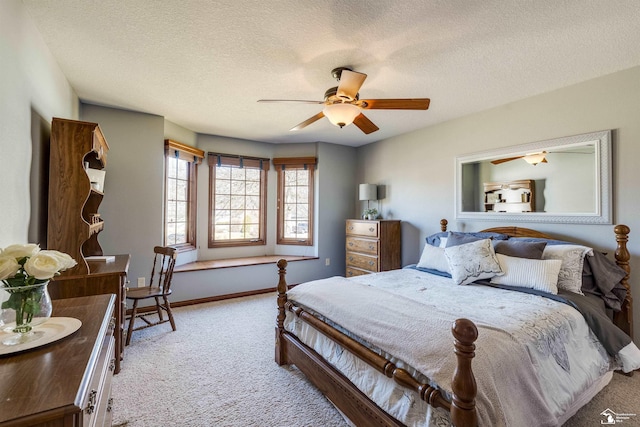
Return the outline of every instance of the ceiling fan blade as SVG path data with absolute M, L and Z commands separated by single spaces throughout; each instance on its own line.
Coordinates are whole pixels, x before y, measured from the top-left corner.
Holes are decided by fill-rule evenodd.
M 495 165 L 510 161 L 522 158 L 526 156 L 518 156 L 516 157 L 497 159 L 490 162 Z
M 336 94 L 339 98 L 347 100 L 355 100 L 359 90 L 367 76 L 367 75 L 362 73 L 346 70 L 342 70 L 337 91 Z
M 319 104 L 324 104 L 324 101 L 301 100 L 292 100 L 272 99 L 261 99 L 256 102 L 275 102 L 273 103 L 281 102 L 298 103 Z
M 411 98 L 409 99 L 371 99 L 361 100 L 357 103 L 364 109 L 394 109 L 417 110 L 425 110 L 429 108 L 430 102 L 430 98 Z
M 360 130 L 366 134 L 370 134 L 380 129 L 371 121 L 364 114 L 360 113 L 354 120 L 353 124 L 355 124 Z
M 324 117 L 324 113 L 322 111 L 320 112 L 314 116 L 302 122 L 290 129 L 290 131 L 295 131 L 300 130 L 320 119 Z

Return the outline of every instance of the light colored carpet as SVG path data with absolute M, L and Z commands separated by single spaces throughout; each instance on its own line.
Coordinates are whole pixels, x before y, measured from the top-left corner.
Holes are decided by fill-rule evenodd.
M 122 370 L 113 380 L 114 413 L 113 426 L 134 427 L 185 426 L 225 426 L 234 427 L 257 426 L 290 426 L 341 427 L 347 425 L 335 409 L 304 377 L 296 368 L 277 366 L 274 361 L 274 346 L 276 306 L 275 293 L 261 295 L 174 309 L 178 331 L 172 333 L 169 323 L 134 333 L 130 347 L 126 347 Z M 616 374 L 611 384 L 570 420 L 564 427 L 576 427 L 600 425 L 602 411 L 608 408 L 617 413 L 638 413 L 622 424 L 627 427 L 640 426 L 640 372 L 631 378 Z

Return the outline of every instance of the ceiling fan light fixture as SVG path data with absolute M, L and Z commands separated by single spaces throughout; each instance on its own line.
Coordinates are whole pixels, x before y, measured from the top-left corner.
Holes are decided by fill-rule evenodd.
M 528 163 L 535 166 L 539 163 L 543 162 L 545 160 L 546 152 L 542 152 L 538 153 L 529 154 L 523 157 L 523 159 Z
M 323 110 L 324 115 L 328 118 L 331 123 L 341 128 L 350 125 L 361 112 L 360 107 L 349 103 L 337 103 L 326 105 Z

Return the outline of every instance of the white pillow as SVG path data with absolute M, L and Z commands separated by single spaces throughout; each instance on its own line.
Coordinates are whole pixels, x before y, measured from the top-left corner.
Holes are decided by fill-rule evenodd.
M 416 267 L 432 269 L 448 273 L 451 273 L 448 262 L 446 258 L 444 253 L 445 249 L 443 248 L 430 245 L 427 243 L 424 248 L 420 259 Z
M 456 246 L 448 247 L 444 249 L 451 273 L 452 277 L 456 284 L 463 285 L 482 279 L 486 279 L 503 274 L 497 259 L 492 245 L 490 239 L 484 239 Z
M 592 248 L 580 245 L 564 244 L 562 245 L 547 245 L 544 250 L 542 260 L 554 259 L 558 259 L 562 260 L 562 265 L 559 273 L 559 277 L 557 285 L 559 289 L 566 290 L 583 295 L 581 290 L 582 284 L 582 274 L 585 254 L 593 254 Z
M 519 287 L 530 288 L 553 294 L 558 294 L 558 289 L 557 285 L 560 271 L 562 265 L 562 261 L 558 259 L 541 260 L 513 257 L 500 254 L 496 254 L 500 265 L 504 273 L 502 276 L 496 276 L 491 279 L 491 283 Z

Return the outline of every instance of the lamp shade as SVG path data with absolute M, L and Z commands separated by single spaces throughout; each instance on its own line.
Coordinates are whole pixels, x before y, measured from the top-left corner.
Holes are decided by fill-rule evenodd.
M 361 201 L 368 200 L 377 200 L 377 185 L 373 184 L 359 184 L 359 200 Z
M 347 103 L 337 103 L 335 104 L 330 104 L 325 106 L 323 110 L 324 115 L 328 118 L 331 123 L 341 128 L 350 124 L 353 123 L 354 119 L 360 114 L 361 109 L 355 105 Z
M 528 163 L 535 166 L 537 164 L 545 161 L 546 153 L 547 152 L 542 152 L 538 153 L 529 154 L 523 157 L 523 159 Z

